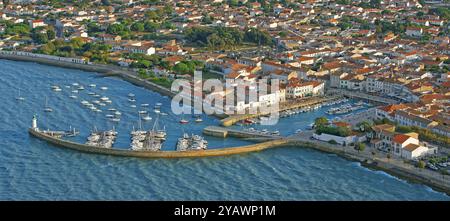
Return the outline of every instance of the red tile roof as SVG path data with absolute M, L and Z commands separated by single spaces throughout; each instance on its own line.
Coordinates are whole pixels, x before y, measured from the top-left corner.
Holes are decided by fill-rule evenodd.
M 403 134 L 398 134 L 393 137 L 393 142 L 395 143 L 402 144 L 411 137 Z

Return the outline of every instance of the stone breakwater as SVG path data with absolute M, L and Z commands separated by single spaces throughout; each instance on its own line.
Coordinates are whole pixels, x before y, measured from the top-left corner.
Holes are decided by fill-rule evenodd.
M 75 150 L 88 153 L 108 155 L 117 156 L 128 157 L 151 158 L 176 158 L 199 157 L 204 157 L 225 156 L 238 154 L 242 154 L 260 151 L 267 149 L 283 146 L 287 144 L 289 140 L 281 139 L 270 141 L 245 146 L 215 149 L 211 149 L 200 151 L 135 151 L 127 149 L 123 149 L 113 148 L 109 149 L 86 145 L 57 138 L 51 136 L 39 131 L 33 129 L 29 129 L 29 133 L 33 136 L 48 142 L 59 147 Z

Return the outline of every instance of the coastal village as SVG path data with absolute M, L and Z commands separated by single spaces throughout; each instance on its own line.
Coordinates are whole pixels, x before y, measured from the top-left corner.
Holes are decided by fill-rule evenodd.
M 279 115 L 283 118 L 329 105 L 335 105 L 343 99 L 355 99 L 361 103 L 348 106 L 342 105 L 330 110 L 328 114 L 341 116 L 336 118 L 318 117 L 308 131 L 300 131 L 289 138 L 349 148 L 361 155 L 368 154 L 368 158 L 383 157 L 389 161 L 394 160 L 444 176 L 447 181 L 450 168 L 450 2 L 445 0 L 357 0 L 353 1 L 341 0 L 224 0 L 202 1 L 115 0 L 79 1 L 12 0 L 0 2 L 0 56 L 19 56 L 41 58 L 88 65 L 105 65 L 132 72 L 138 79 L 169 89 L 175 79 L 193 80 L 194 73 L 200 69 L 204 80 L 219 79 L 225 85 L 226 80 L 238 80 L 253 85 L 261 79 L 277 79 L 280 83 L 279 89 L 258 97 L 257 101 L 247 101 L 246 95 L 227 90 L 219 93 L 204 91 L 204 98 L 212 94 L 226 98 L 231 95 L 237 101 L 223 109 L 244 112 L 253 107 L 278 104 L 284 108 Z M 231 124 L 253 124 L 261 120 L 261 116 L 245 116 Z M 255 130 L 251 128 L 246 131 L 278 137 L 280 133 Z M 144 135 L 138 134 L 140 142 L 146 139 Z M 365 109 L 355 114 L 348 114 L 358 109 Z M 233 85 L 236 89 L 243 85 Z M 299 105 L 310 103 L 308 107 Z

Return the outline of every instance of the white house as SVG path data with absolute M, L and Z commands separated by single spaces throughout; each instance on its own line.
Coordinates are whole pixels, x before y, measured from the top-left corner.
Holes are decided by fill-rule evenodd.
M 36 19 L 38 20 L 30 20 L 29 23 L 30 27 L 34 29 L 34 28 L 39 27 L 46 26 L 46 23 L 45 25 L 44 20 L 40 19 Z

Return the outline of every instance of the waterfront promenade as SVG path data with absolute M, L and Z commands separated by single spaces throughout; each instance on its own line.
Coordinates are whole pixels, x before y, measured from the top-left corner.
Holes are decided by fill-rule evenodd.
M 325 97 L 315 97 L 300 99 L 293 101 L 286 102 L 280 103 L 279 109 L 278 112 L 294 109 L 308 107 L 334 100 L 341 98 L 340 96 L 329 96 Z M 260 113 L 252 114 L 239 114 L 231 115 L 221 120 L 221 125 L 227 127 L 231 126 L 238 122 L 246 119 L 259 117 L 262 116 L 267 115 L 267 113 L 263 113 L 259 112 Z
M 288 145 L 299 147 L 300 146 L 338 155 L 347 159 L 360 162 L 363 166 L 377 170 L 382 170 L 392 175 L 412 182 L 425 184 L 439 191 L 445 192 L 446 194 L 450 195 L 450 177 L 447 175 L 443 175 L 439 172 L 418 168 L 408 163 L 405 163 L 404 159 L 398 158 L 394 156 L 388 158 L 386 153 L 371 148 L 367 148 L 363 151 L 356 151 L 353 147 L 349 146 L 336 145 L 321 141 L 311 139 L 314 131 L 305 131 L 301 133 L 292 135 L 286 138 L 289 140 Z

